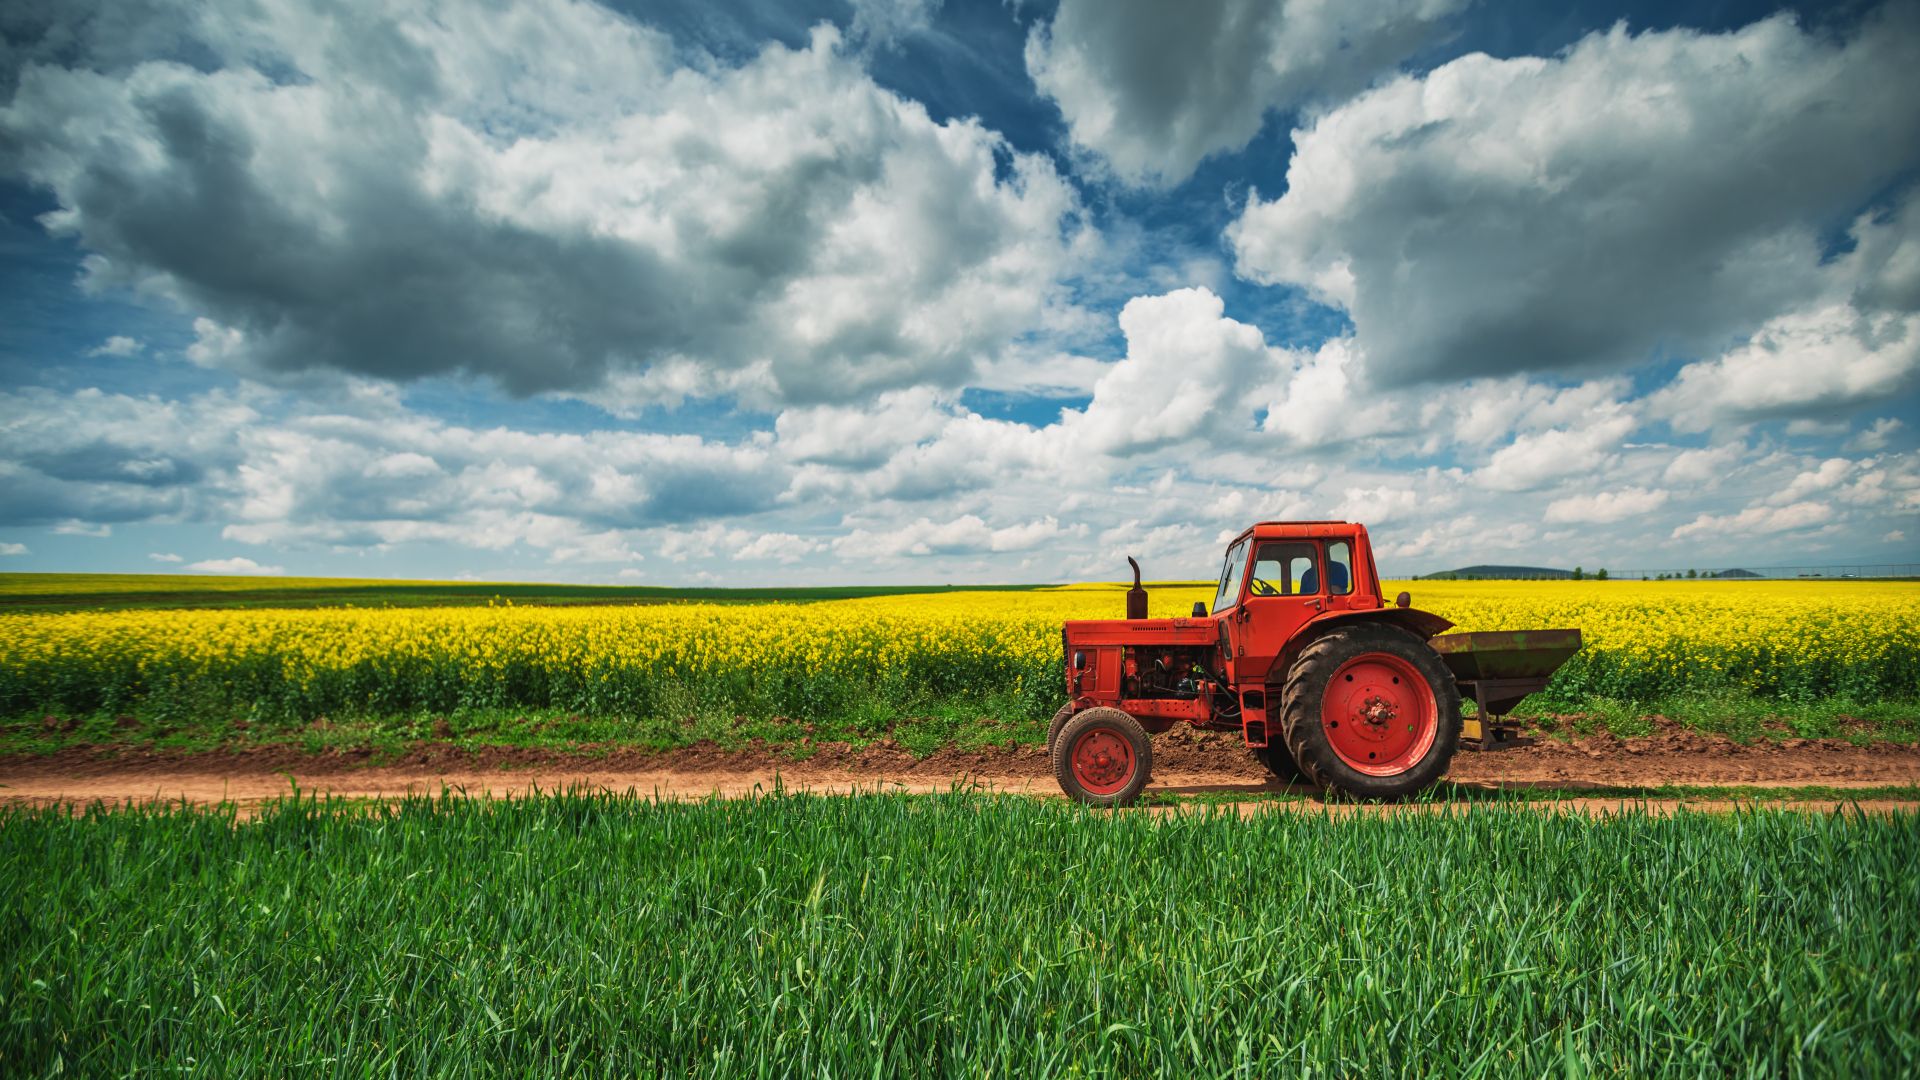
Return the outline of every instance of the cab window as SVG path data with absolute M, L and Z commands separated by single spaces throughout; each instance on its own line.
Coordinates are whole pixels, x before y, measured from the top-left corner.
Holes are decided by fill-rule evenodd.
M 1299 542 L 1268 542 L 1258 545 L 1249 590 L 1252 596 L 1277 596 L 1311 594 L 1319 591 L 1316 569 L 1316 551 L 1313 544 Z
M 1326 573 L 1327 592 L 1332 595 L 1344 595 L 1352 593 L 1353 585 L 1351 546 L 1348 541 L 1335 541 L 1327 544 Z
M 1227 554 L 1212 611 L 1216 613 L 1234 605 L 1238 600 L 1239 587 L 1246 564 L 1245 555 L 1248 541 L 1243 539 L 1231 547 Z

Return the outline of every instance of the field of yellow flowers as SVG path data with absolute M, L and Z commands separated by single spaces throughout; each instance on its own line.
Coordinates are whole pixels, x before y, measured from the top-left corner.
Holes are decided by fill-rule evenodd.
M 831 718 L 862 707 L 909 712 L 932 701 L 973 700 L 1036 719 L 1050 714 L 1061 696 L 1060 622 L 1069 618 L 1116 616 L 1124 606 L 1119 586 L 1088 585 L 1024 591 L 915 594 L 813 603 L 661 604 L 646 606 L 144 610 L 0 615 L 0 713 L 209 710 L 288 719 L 488 708 L 553 708 L 604 717 L 652 717 L 697 700 L 705 708 L 750 717 Z M 1594 696 L 1634 702 L 1689 692 L 1731 692 L 1788 704 L 1838 696 L 1857 701 L 1920 697 L 1920 584 L 1861 582 L 1419 582 L 1391 584 L 1467 630 L 1570 626 L 1582 629 L 1588 646 L 1557 675 L 1548 697 L 1568 702 Z M 1185 614 L 1209 587 L 1161 586 L 1152 591 L 1153 615 Z

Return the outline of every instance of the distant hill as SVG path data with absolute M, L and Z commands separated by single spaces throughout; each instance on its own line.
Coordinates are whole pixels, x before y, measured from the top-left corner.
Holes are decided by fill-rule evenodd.
M 1763 576 L 1749 570 L 1735 568 L 1717 572 L 1709 575 L 1714 578 L 1727 579 L 1757 579 Z
M 1549 580 L 1572 579 L 1572 571 L 1541 567 L 1498 565 L 1477 565 L 1425 575 L 1415 580 Z

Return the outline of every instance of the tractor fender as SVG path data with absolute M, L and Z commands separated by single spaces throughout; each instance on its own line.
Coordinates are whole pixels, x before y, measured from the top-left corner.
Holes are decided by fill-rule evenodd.
M 1451 629 L 1456 624 L 1441 616 L 1421 609 L 1394 607 L 1327 612 L 1312 619 L 1297 637 L 1318 633 L 1334 625 L 1360 621 L 1380 621 L 1397 625 L 1414 633 L 1423 639 L 1429 639 Z
M 1451 629 L 1455 624 L 1442 616 L 1421 609 L 1393 607 L 1328 612 L 1315 617 L 1299 630 L 1276 657 L 1264 680 L 1270 687 L 1283 685 L 1295 657 L 1306 644 L 1327 631 L 1362 622 L 1378 622 L 1398 626 L 1426 640 Z

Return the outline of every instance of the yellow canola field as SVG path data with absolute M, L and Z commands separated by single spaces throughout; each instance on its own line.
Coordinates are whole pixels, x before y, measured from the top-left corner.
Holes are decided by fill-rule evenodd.
M 1122 614 L 1124 586 L 1090 585 L 1028 591 L 919 594 L 801 604 L 659 604 L 646 606 L 134 611 L 0 616 L 0 712 L 15 716 L 37 709 L 240 706 L 297 716 L 473 706 L 557 707 L 601 714 L 652 714 L 668 691 L 750 715 L 826 716 L 872 700 L 897 707 L 953 695 L 1016 700 L 1020 709 L 1043 716 L 1060 697 L 1060 622 Z M 1858 582 L 1401 582 L 1387 586 L 1470 630 L 1573 626 L 1582 629 L 1587 645 L 1551 687 L 1557 697 L 1593 694 L 1640 700 L 1679 691 L 1734 691 L 1801 701 L 1840 694 L 1868 700 L 1920 692 L 1920 584 Z M 1206 585 L 1151 588 L 1152 615 L 1183 615 L 1213 594 Z

